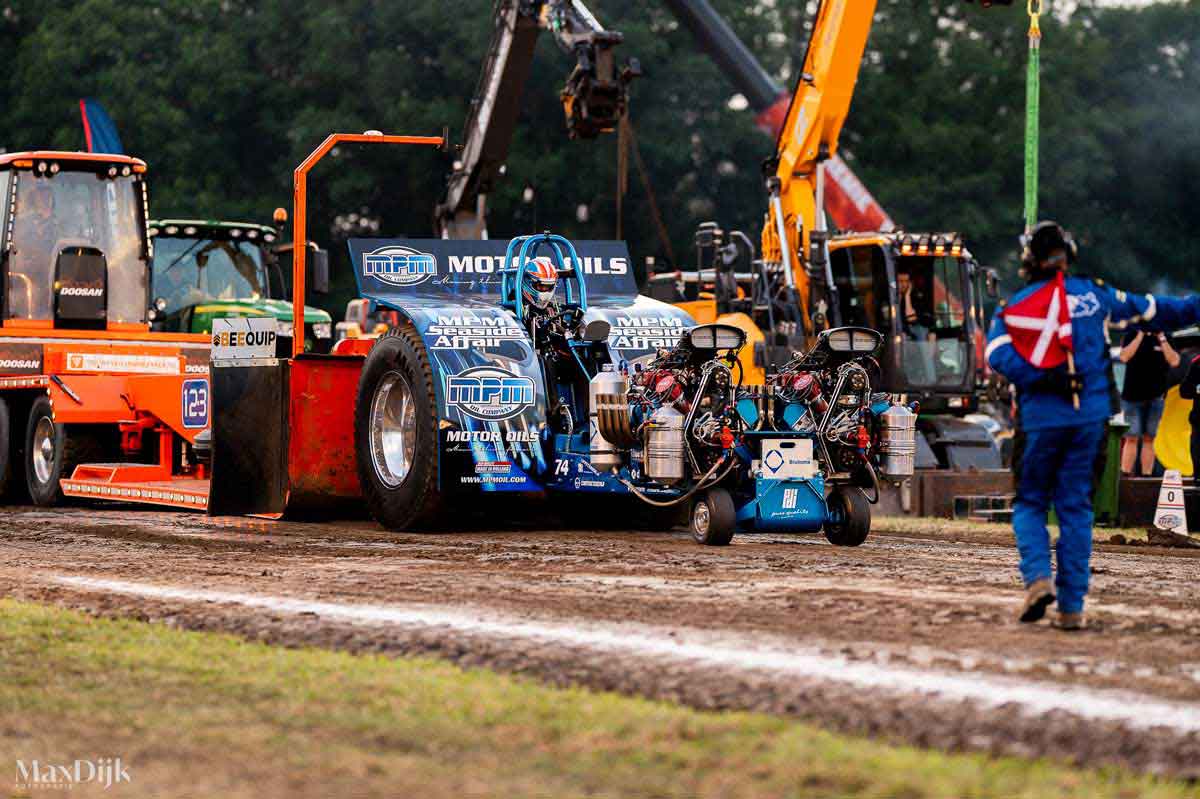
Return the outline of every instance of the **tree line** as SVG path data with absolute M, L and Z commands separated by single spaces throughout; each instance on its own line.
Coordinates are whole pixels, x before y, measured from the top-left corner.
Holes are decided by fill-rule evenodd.
M 100 99 L 116 122 L 127 150 L 150 162 L 152 214 L 267 221 L 274 206 L 290 205 L 292 169 L 328 132 L 374 130 L 431 135 L 447 127 L 458 142 L 491 32 L 492 0 L 338 0 L 265 0 L 0 0 L 0 51 L 8 67 L 0 78 L 0 147 L 81 149 L 78 98 Z M 1126 285 L 1175 290 L 1195 288 L 1200 208 L 1190 197 L 1200 178 L 1200 0 L 1121 9 L 1083 0 L 1069 15 L 1044 19 L 1041 209 L 1075 231 L 1083 249 L 1083 269 Z M 980 259 L 1012 276 L 1021 224 L 1026 19 L 1020 4 L 987 10 L 961 0 L 881 0 L 843 141 L 843 154 L 893 217 L 908 229 L 962 230 Z M 623 32 L 622 57 L 637 57 L 645 73 L 632 88 L 631 116 L 640 153 L 669 244 L 664 243 L 637 172 L 629 176 L 621 223 L 634 257 L 692 263 L 694 227 L 706 219 L 757 234 L 765 207 L 760 166 L 773 148 L 718 69 L 662 5 L 644 0 L 593 0 L 588 4 L 606 26 Z M 582 142 L 566 140 L 557 95 L 573 61 L 543 36 L 525 94 L 505 178 L 491 196 L 490 232 L 495 239 L 545 227 L 580 238 L 612 238 L 617 227 L 617 136 Z M 310 179 L 311 234 L 343 258 L 345 237 L 367 234 L 426 236 L 454 154 L 345 147 Z M 791 87 L 804 52 L 812 4 L 803 0 L 712 0 L 779 82 Z

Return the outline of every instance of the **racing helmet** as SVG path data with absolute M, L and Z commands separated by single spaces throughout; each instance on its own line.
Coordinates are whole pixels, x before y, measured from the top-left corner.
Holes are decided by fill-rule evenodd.
M 551 304 L 558 284 L 558 272 L 548 257 L 538 257 L 533 259 L 526 265 L 522 280 L 522 290 L 525 302 L 529 303 L 536 308 L 544 309 Z

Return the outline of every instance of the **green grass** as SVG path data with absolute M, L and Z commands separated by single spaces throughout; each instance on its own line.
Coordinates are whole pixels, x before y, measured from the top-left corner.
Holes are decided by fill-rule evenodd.
M 333 651 L 283 649 L 220 634 L 189 632 L 127 620 L 106 620 L 48 606 L 0 600 L 0 794 L 5 796 L 16 759 L 122 756 L 134 783 L 111 788 L 104 796 L 240 797 L 307 796 L 626 796 L 981 797 L 1179 797 L 1200 795 L 1195 788 L 1116 771 L 1085 771 L 1045 762 L 930 752 L 837 735 L 785 719 L 749 713 L 707 713 L 663 703 L 583 690 L 561 689 L 485 671 L 466 671 L 435 660 L 352 655 Z

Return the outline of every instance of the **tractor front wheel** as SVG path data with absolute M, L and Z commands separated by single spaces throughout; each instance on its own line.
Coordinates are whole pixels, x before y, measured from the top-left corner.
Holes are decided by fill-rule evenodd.
M 441 502 L 438 481 L 438 421 L 432 369 L 421 338 L 410 325 L 387 332 L 371 349 L 364 364 L 359 383 L 355 408 L 355 443 L 358 474 L 369 512 L 385 527 L 392 530 L 428 529 L 436 524 Z
M 824 526 L 824 533 L 828 541 L 836 546 L 856 547 L 862 544 L 868 536 L 871 524 L 871 509 L 869 501 L 861 489 L 849 486 L 834 490 L 828 499 L 829 517 Z
M 32 404 L 27 422 L 24 453 L 26 482 L 30 498 L 35 505 L 50 506 L 59 504 L 63 498 L 60 480 L 71 475 L 78 464 L 100 460 L 103 456 L 103 448 L 96 436 L 86 431 L 88 426 L 74 427 L 69 434 L 65 425 L 54 423 L 52 406 L 48 397 L 40 396 Z
M 708 490 L 693 503 L 690 518 L 690 529 L 695 540 L 700 544 L 712 546 L 724 546 L 730 543 L 734 535 L 736 524 L 736 513 L 732 497 L 728 491 L 718 486 Z

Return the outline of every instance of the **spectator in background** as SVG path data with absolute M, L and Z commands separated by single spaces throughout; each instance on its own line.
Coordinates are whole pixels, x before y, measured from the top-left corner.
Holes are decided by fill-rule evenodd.
M 1190 450 L 1192 465 L 1193 483 L 1200 479 L 1200 354 L 1192 359 L 1180 388 L 1181 398 L 1194 401 L 1189 416 L 1189 421 L 1191 425 Z
M 927 341 L 933 322 L 931 310 L 932 304 L 923 286 L 923 282 L 906 272 L 898 272 L 897 277 L 903 330 L 913 341 Z
M 1130 427 L 1123 441 L 1121 465 L 1123 475 L 1133 475 L 1138 458 L 1139 441 L 1141 446 L 1141 475 L 1152 476 L 1155 463 L 1153 443 L 1163 411 L 1165 395 L 1169 387 L 1168 370 L 1179 365 L 1180 357 L 1165 334 L 1136 331 L 1129 331 L 1125 336 L 1119 358 L 1127 366 L 1121 396 L 1123 413 Z
M 918 385 L 934 385 L 938 382 L 935 361 L 936 338 L 932 331 L 934 323 L 931 299 L 926 291 L 920 274 L 913 275 L 906 272 L 897 272 L 897 288 L 902 328 L 909 341 L 905 343 L 903 360 L 908 379 Z

